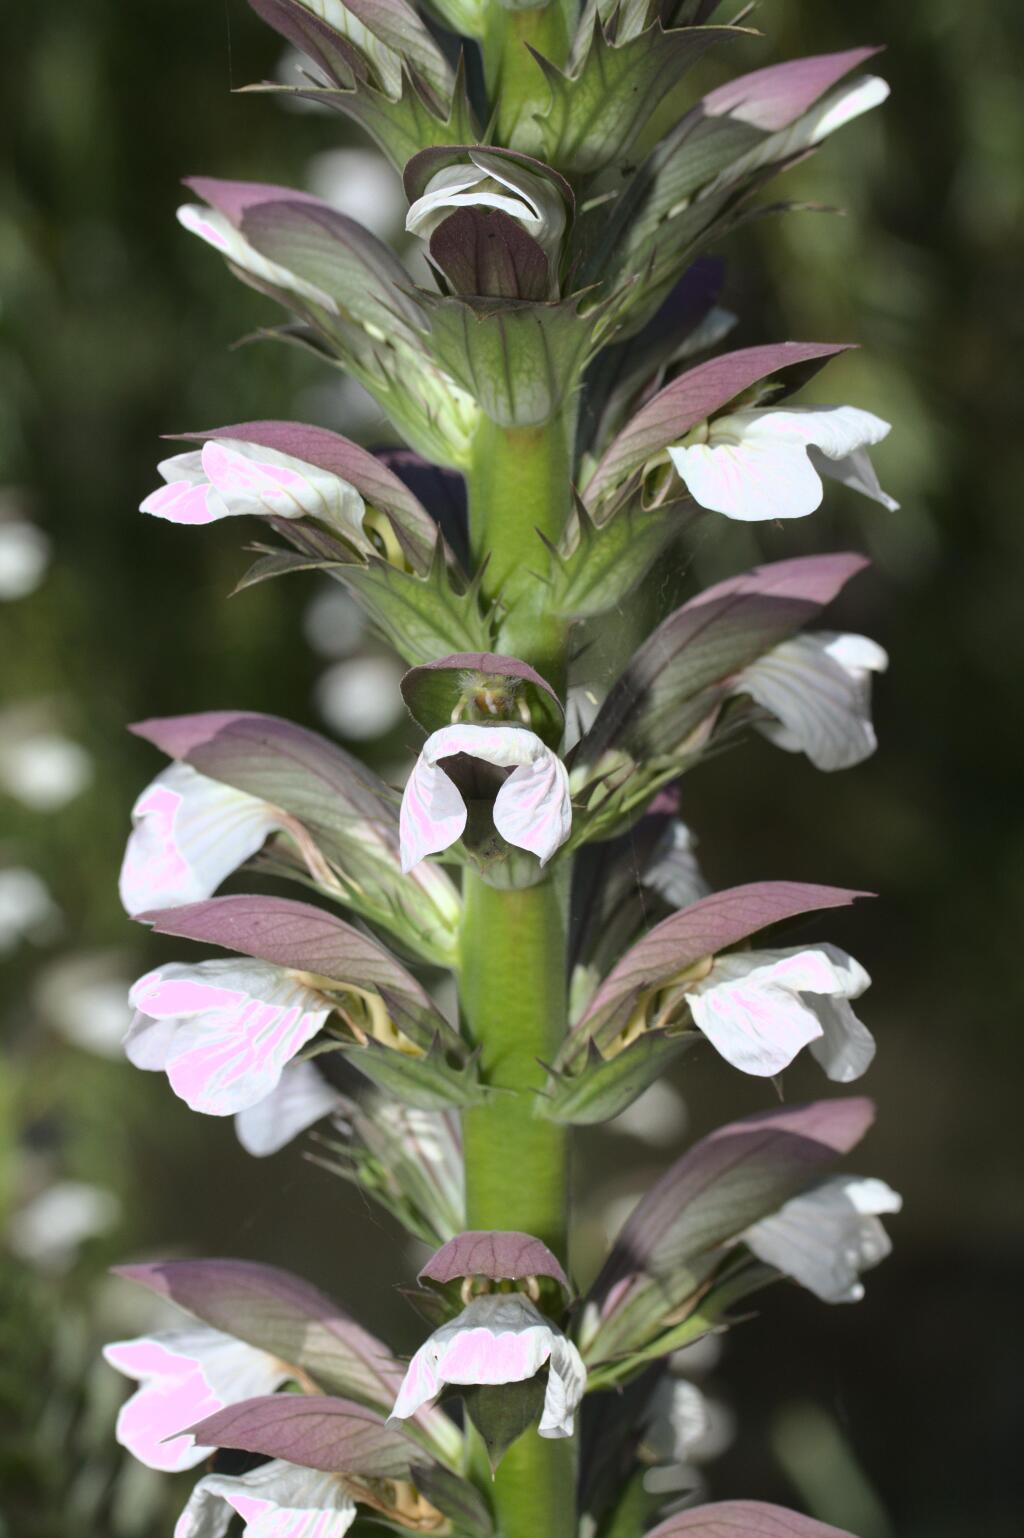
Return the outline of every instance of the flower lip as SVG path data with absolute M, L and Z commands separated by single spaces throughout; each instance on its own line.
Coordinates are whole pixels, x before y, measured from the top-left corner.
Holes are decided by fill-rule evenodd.
M 568 1279 L 559 1261 L 544 1243 L 530 1235 L 517 1231 L 484 1231 L 470 1230 L 456 1236 L 441 1247 L 420 1270 L 418 1279 L 444 1285 L 456 1280 L 479 1276 L 494 1281 L 518 1281 L 533 1277 L 546 1277 L 555 1280 L 567 1294 L 571 1291 Z
M 572 815 L 568 775 L 563 763 L 533 731 L 522 727 L 463 724 L 440 728 L 427 739 L 406 785 L 400 812 L 401 866 L 407 873 L 427 855 L 443 851 L 463 837 L 469 810 L 458 787 L 442 766 L 444 760 L 463 754 L 498 768 L 511 770 L 494 797 L 492 814 L 495 830 L 508 843 L 537 855 L 542 867 L 569 836 Z

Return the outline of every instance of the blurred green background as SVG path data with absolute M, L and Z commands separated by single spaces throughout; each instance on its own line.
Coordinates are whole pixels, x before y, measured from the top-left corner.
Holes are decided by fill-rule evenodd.
M 125 984 L 159 955 L 121 914 L 114 886 L 132 800 L 159 764 L 123 727 L 140 716 L 232 705 L 287 714 L 318 727 L 348 720 L 323 672 L 357 644 L 319 589 L 296 577 L 226 598 L 246 562 L 231 524 L 192 533 L 138 516 L 166 432 L 283 415 L 384 437 L 342 378 L 280 345 L 234 345 L 272 317 L 269 304 L 236 284 L 173 220 L 181 175 L 194 172 L 339 188 L 357 164 L 329 158 L 354 138 L 341 120 L 229 91 L 278 72 L 282 49 L 239 0 L 51 0 L 5 10 L 0 179 L 0 589 L 0 900 L 0 1199 L 11 1225 L 0 1267 L 0 1532 L 7 1538 L 50 1538 L 87 1525 L 96 1538 L 155 1538 L 170 1531 L 186 1492 L 123 1461 L 110 1433 L 123 1385 L 96 1360 L 97 1343 L 146 1324 L 143 1302 L 103 1276 L 113 1260 L 146 1253 L 232 1253 L 288 1263 L 323 1283 L 406 1350 L 418 1326 L 391 1286 L 411 1273 L 402 1235 L 296 1149 L 259 1163 L 242 1154 L 229 1127 L 188 1113 L 159 1076 L 132 1071 L 109 1045 Z M 782 875 L 869 888 L 883 895 L 828 928 L 874 975 L 864 1013 L 881 1048 L 867 1084 L 881 1117 L 858 1163 L 905 1193 L 892 1259 L 868 1278 L 864 1304 L 830 1309 L 781 1287 L 731 1340 L 707 1383 L 737 1421 L 732 1445 L 705 1472 L 711 1492 L 796 1503 L 867 1538 L 1016 1538 L 1024 1503 L 1017 1426 L 1024 1400 L 1020 953 L 1024 919 L 1023 734 L 1011 732 L 1024 656 L 1022 285 L 1024 182 L 1021 9 L 1016 0 L 862 0 L 857 6 L 765 0 L 745 65 L 879 41 L 893 99 L 789 176 L 783 192 L 846 210 L 763 221 L 730 246 L 726 302 L 741 315 L 735 344 L 787 337 L 860 341 L 863 350 L 830 366 L 815 397 L 867 406 L 896 424 L 875 463 L 904 508 L 894 516 L 836 490 L 808 524 L 703 533 L 692 566 L 701 584 L 764 557 L 844 546 L 866 550 L 876 563 L 837 607 L 836 623 L 877 636 L 894 660 L 876 692 L 880 753 L 860 769 L 830 778 L 758 740 L 694 773 L 683 807 L 714 885 Z M 690 1118 L 661 1150 L 624 1137 L 587 1142 L 582 1264 L 596 1261 L 602 1203 L 636 1189 L 685 1138 L 772 1102 L 770 1086 L 737 1077 L 708 1053 L 678 1078 Z M 370 755 L 395 774 L 414 738 L 398 723 Z M 821 1093 L 821 1080 L 802 1065 L 786 1077 L 791 1100 Z M 76 1244 L 62 1201 L 91 1234 Z

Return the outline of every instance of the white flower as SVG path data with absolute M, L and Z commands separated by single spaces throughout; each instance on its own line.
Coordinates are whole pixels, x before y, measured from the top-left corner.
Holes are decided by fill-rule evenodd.
M 35 724 L 18 712 L 8 712 L 0 721 L 0 787 L 34 811 L 56 811 L 77 797 L 90 782 L 93 773 L 91 756 L 80 745 L 51 729 Z
M 316 703 L 327 724 L 342 737 L 362 741 L 380 737 L 395 727 L 404 714 L 400 685 L 403 668 L 393 658 L 372 656 L 339 661 L 325 671 L 315 685 Z
M 354 486 L 333 473 L 291 456 L 244 440 L 210 438 L 200 450 L 178 454 L 159 463 L 158 469 L 166 484 L 145 498 L 139 510 L 181 525 L 199 525 L 233 516 L 255 516 L 294 519 L 309 517 L 322 521 L 368 553 L 374 548 L 363 532 L 364 500 Z
M 496 1385 L 529 1380 L 547 1363 L 549 1370 L 544 1405 L 538 1428 L 540 1436 L 555 1439 L 573 1435 L 574 1414 L 584 1392 L 587 1372 L 577 1349 L 522 1293 L 490 1295 L 474 1299 L 457 1317 L 434 1332 L 413 1356 L 392 1412 L 392 1418 L 407 1419 L 439 1393 L 444 1385 Z
M 900 1212 L 903 1199 L 882 1180 L 843 1175 L 831 1178 L 786 1203 L 777 1213 L 756 1223 L 741 1237 L 759 1260 L 785 1273 L 828 1303 L 859 1301 L 865 1293 L 859 1274 L 881 1262 L 891 1251 L 891 1243 L 877 1215 Z
M 431 177 L 423 193 L 410 207 L 406 221 L 406 230 L 427 240 L 449 215 L 461 208 L 497 209 L 515 219 L 538 243 L 548 256 L 553 268 L 557 265 L 566 219 L 565 203 L 557 188 L 548 179 L 505 157 L 474 150 L 465 163 L 444 168 Z
M 9 1221 L 7 1239 L 13 1252 L 23 1259 L 47 1271 L 60 1273 L 72 1266 L 82 1242 L 112 1229 L 120 1219 L 121 1205 L 115 1194 L 103 1188 L 80 1181 L 59 1181 L 48 1187 L 18 1210 Z
M 853 958 L 830 944 L 816 947 L 730 953 L 717 957 L 706 977 L 688 986 L 685 996 L 694 1021 L 722 1057 L 745 1073 L 765 1077 L 781 1072 L 806 1045 L 832 1081 L 846 1083 L 863 1075 L 875 1054 L 874 1039 L 853 1012 L 849 1000 L 857 997 L 871 984 L 868 974 Z
M 28 521 L 19 517 L 8 518 L 0 517 L 0 601 L 13 601 L 33 593 L 43 580 L 50 558 L 50 543 L 45 534 Z
M 156 1333 L 149 1336 L 112 1343 L 102 1351 L 109 1364 L 141 1385 L 121 1407 L 116 1428 L 117 1440 L 146 1466 L 168 1472 L 195 1467 L 209 1456 L 210 1448 L 196 1445 L 188 1428 L 231 1404 L 276 1391 L 292 1374 L 290 1369 L 269 1354 L 205 1325 L 192 1325 Z
M 269 1095 L 236 1113 L 234 1125 L 238 1140 L 247 1153 L 255 1157 L 265 1157 L 277 1152 L 319 1120 L 337 1110 L 343 1104 L 343 1098 L 324 1078 L 310 1061 L 290 1062 L 283 1068 L 279 1082 Z
M 175 1527 L 174 1538 L 224 1538 L 235 1512 L 243 1518 L 242 1538 L 342 1538 L 356 1520 L 357 1508 L 341 1477 L 286 1463 L 275 1459 L 243 1475 L 208 1474 L 199 1480 Z
M 444 760 L 462 755 L 513 771 L 498 788 L 492 812 L 495 829 L 508 843 L 536 854 L 543 866 L 568 837 L 571 827 L 571 801 L 568 777 L 564 764 L 535 733 L 523 727 L 462 724 L 439 729 L 427 739 L 406 785 L 400 812 L 400 838 L 402 869 L 407 872 L 428 855 L 447 849 L 462 836 L 469 815 L 461 792 L 445 770 Z
M 778 747 L 791 752 L 804 752 L 816 767 L 829 772 L 850 767 L 869 757 L 878 746 L 870 710 L 871 676 L 888 668 L 886 650 L 866 636 L 828 632 L 807 632 L 787 640 L 744 669 L 732 686 L 731 693 L 750 696 L 776 719 L 756 722 L 758 730 Z
M 11 867 L 0 871 L 0 958 L 8 955 L 25 939 L 38 943 L 44 943 L 54 938 L 60 929 L 61 913 L 44 882 L 37 874 L 27 868 Z
M 880 489 L 865 448 L 886 438 L 891 425 L 871 413 L 849 406 L 777 406 L 741 408 L 714 418 L 694 429 L 683 442 L 668 447 L 668 456 L 696 503 L 740 522 L 807 516 L 820 505 L 823 495 L 822 474 L 852 487 L 892 510 L 899 506 Z

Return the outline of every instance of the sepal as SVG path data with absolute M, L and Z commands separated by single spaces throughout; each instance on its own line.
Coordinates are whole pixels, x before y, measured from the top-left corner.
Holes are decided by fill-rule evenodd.
M 694 1031 L 649 1030 L 611 1058 L 605 1058 L 592 1038 L 587 1040 L 585 1050 L 569 1067 L 550 1067 L 548 1084 L 537 1100 L 537 1114 L 545 1119 L 568 1125 L 595 1125 L 612 1119 L 630 1106 L 687 1048 L 699 1039 Z
M 428 734 L 459 721 L 482 724 L 506 722 L 529 727 L 550 746 L 558 745 L 564 725 L 564 709 L 553 689 L 533 668 L 517 659 L 490 652 L 463 652 L 448 655 L 413 668 L 402 678 L 402 694 L 413 717 Z
M 612 609 L 632 592 L 673 538 L 677 537 L 686 526 L 689 505 L 676 503 L 644 509 L 638 496 L 604 523 L 595 524 L 584 502 L 577 496 L 573 513 L 558 547 L 550 550 L 550 609 L 561 618 L 571 620 L 590 618 Z
M 460 1062 L 438 1037 L 420 1056 L 410 1056 L 384 1046 L 371 1037 L 361 1045 L 339 1044 L 353 1066 L 379 1089 L 410 1107 L 430 1111 L 442 1111 L 451 1108 L 463 1109 L 483 1103 L 488 1093 L 480 1082 L 477 1053 L 471 1053 Z

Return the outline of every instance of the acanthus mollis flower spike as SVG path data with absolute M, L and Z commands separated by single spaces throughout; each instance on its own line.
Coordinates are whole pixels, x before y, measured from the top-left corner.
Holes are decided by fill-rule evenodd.
M 551 168 L 526 156 L 488 147 L 458 146 L 425 150 L 410 161 L 404 179 L 410 205 L 405 229 L 428 242 L 432 256 L 460 292 L 518 299 L 550 299 L 558 296 L 560 258 L 574 196 L 568 184 Z M 503 245 L 503 266 L 495 266 L 496 254 L 481 261 L 476 247 L 487 243 Z M 530 239 L 526 245 L 514 238 L 516 226 Z M 532 244 L 539 262 L 530 255 Z
M 766 407 L 738 409 L 699 425 L 682 442 L 670 445 L 666 453 L 697 505 L 743 522 L 807 516 L 820 505 L 823 495 L 822 474 L 854 488 L 892 511 L 900 504 L 882 491 L 865 449 L 887 437 L 891 425 L 867 411 L 848 406 Z
M 683 995 L 695 1024 L 724 1059 L 743 1072 L 766 1078 L 784 1070 L 807 1045 L 830 1079 L 844 1084 L 865 1073 L 876 1052 L 873 1038 L 854 1013 L 849 1001 L 864 992 L 871 980 L 857 961 L 832 945 L 808 949 L 736 952 L 716 957 L 706 974 L 683 986 Z
M 859 1274 L 879 1264 L 891 1251 L 891 1242 L 878 1217 L 900 1212 L 903 1198 L 881 1179 L 841 1175 L 827 1180 L 785 1203 L 774 1215 L 760 1220 L 742 1235 L 742 1240 L 759 1260 L 792 1278 L 827 1303 L 859 1302 L 865 1293 Z
M 559 1438 L 573 1436 L 574 1415 L 585 1390 L 586 1371 L 576 1347 L 522 1294 L 496 1294 L 473 1299 L 455 1319 L 437 1329 L 413 1356 L 391 1415 L 393 1419 L 405 1419 L 436 1398 L 445 1386 L 490 1386 L 524 1382 L 532 1378 L 546 1365 L 549 1371 L 538 1430 L 542 1437 Z
M 209 1457 L 212 1447 L 196 1443 L 190 1432 L 195 1423 L 225 1407 L 258 1395 L 271 1393 L 296 1376 L 296 1370 L 266 1352 L 213 1328 L 197 1325 L 159 1331 L 150 1336 L 111 1343 L 102 1349 L 107 1363 L 140 1385 L 119 1410 L 116 1429 L 117 1441 L 148 1467 L 171 1473 L 196 1466 Z
M 785 641 L 747 668 L 737 677 L 730 692 L 749 696 L 775 719 L 755 721 L 756 729 L 778 747 L 791 752 L 804 752 L 816 767 L 825 771 L 844 769 L 860 763 L 875 751 L 877 740 L 871 717 L 871 676 L 888 668 L 886 650 L 868 637 L 850 633 L 808 632 Z
M 287 836 L 287 844 L 272 843 L 261 858 L 280 874 L 303 880 L 399 936 L 418 955 L 444 964 L 451 958 L 460 909 L 458 895 L 445 872 L 423 865 L 410 882 L 402 878 L 399 861 L 399 827 L 395 795 L 359 762 L 322 737 L 281 719 L 244 712 L 210 712 L 138 722 L 132 730 L 178 761 L 155 781 L 136 806 L 137 826 L 129 842 L 121 885 L 126 906 L 135 913 L 202 900 L 278 829 Z
M 472 1102 L 478 1094 L 475 1065 L 468 1047 L 411 974 L 375 940 L 329 912 L 304 903 L 273 897 L 235 895 L 145 916 L 157 932 L 243 952 L 249 959 L 198 963 L 193 973 L 218 966 L 226 979 L 236 967 L 243 982 L 257 968 L 266 996 L 271 991 L 289 996 L 298 989 L 309 1005 L 308 1030 L 315 1035 L 313 1013 L 331 1015 L 329 1035 L 316 1049 L 344 1051 L 355 1069 L 412 1105 L 431 1109 Z M 167 1067 L 173 1087 L 180 1093 L 170 1058 L 195 1047 L 191 1062 L 197 1070 L 209 1068 L 204 1098 L 213 1090 L 220 1105 L 230 1096 L 245 1099 L 231 1110 L 255 1107 L 280 1088 L 276 1079 L 301 1047 L 299 1022 L 285 1034 L 282 1023 L 273 1029 L 252 998 L 220 1009 L 215 1002 L 198 1018 L 152 1033 L 143 1026 L 132 1060 L 142 1066 Z M 308 1088 L 293 1107 L 272 1105 L 256 1125 L 273 1134 L 281 1118 L 308 1116 L 325 1101 L 322 1095 L 311 1108 Z M 196 1109 L 210 1110 L 212 1106 L 189 1099 Z M 141 1010 L 151 1008 L 144 997 L 139 998 Z
M 428 737 L 406 785 L 401 807 L 400 820 L 403 871 L 411 870 L 428 855 L 448 849 L 464 835 L 469 817 L 468 801 L 484 800 L 497 834 L 509 844 L 535 854 L 543 867 L 570 835 L 572 813 L 568 775 L 562 760 L 533 732 L 521 727 L 462 724 L 445 727 Z M 484 786 L 484 797 L 464 793 L 449 771 L 462 778 L 461 769 L 477 774 L 480 763 L 512 772 L 495 785 Z

